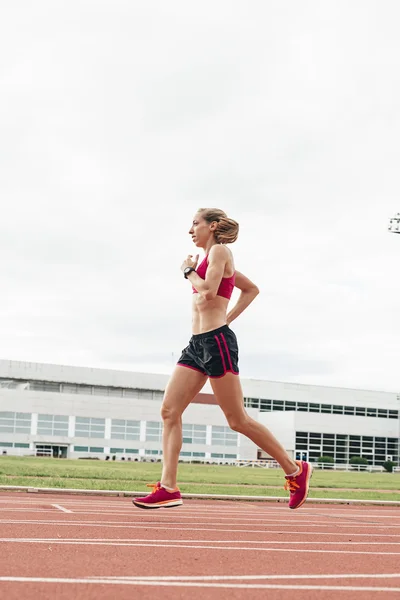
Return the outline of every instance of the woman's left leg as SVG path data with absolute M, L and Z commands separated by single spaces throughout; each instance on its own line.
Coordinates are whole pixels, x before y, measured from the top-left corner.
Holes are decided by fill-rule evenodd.
M 279 442 L 267 428 L 250 417 L 246 412 L 244 408 L 244 403 L 243 394 L 239 377 L 228 371 L 222 378 L 210 378 L 210 382 L 215 396 L 227 419 L 230 428 L 244 435 L 253 441 L 258 447 L 262 449 L 272 457 L 280 464 L 286 475 L 290 475 L 294 473 L 298 470 L 298 465 L 288 454 Z

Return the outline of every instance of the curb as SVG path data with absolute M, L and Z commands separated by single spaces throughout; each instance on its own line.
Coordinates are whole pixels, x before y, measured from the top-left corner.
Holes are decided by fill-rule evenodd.
M 59 488 L 38 488 L 26 486 L 0 486 L 0 492 L 5 491 L 33 493 L 82 495 L 93 496 L 141 497 L 148 494 L 142 491 L 99 490 L 94 490 Z M 287 503 L 288 497 L 262 496 L 229 495 L 182 493 L 182 497 L 187 499 L 228 500 L 256 502 L 282 502 Z M 400 506 L 400 501 L 359 499 L 323 498 L 308 498 L 307 503 L 330 504 L 367 505 Z

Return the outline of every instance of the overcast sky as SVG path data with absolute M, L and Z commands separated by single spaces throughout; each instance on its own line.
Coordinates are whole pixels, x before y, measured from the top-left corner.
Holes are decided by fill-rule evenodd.
M 116 0 L 16 0 L 3 6 L 0 27 L 0 275 L 0 358 L 165 373 L 169 373 L 190 336 L 191 289 L 179 270 L 184 257 L 195 249 L 187 232 L 198 206 L 217 206 L 240 223 L 240 238 L 233 248 L 237 268 L 257 283 L 262 293 L 233 327 L 239 337 L 241 376 L 316 384 L 400 391 L 399 259 L 400 236 L 387 233 L 388 220 L 400 210 L 400 40 L 398 29 L 400 6 L 397 1 L 346 0 L 331 2 L 248 0 L 157 1 Z

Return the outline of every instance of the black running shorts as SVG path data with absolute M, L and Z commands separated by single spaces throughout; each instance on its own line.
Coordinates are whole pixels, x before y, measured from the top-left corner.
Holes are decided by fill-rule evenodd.
M 201 334 L 193 335 L 188 345 L 182 352 L 182 354 L 177 364 L 181 366 L 196 370 L 211 378 L 216 378 L 224 376 L 228 372 L 238 375 L 238 346 L 236 336 L 232 330 L 226 325 L 217 329 Z

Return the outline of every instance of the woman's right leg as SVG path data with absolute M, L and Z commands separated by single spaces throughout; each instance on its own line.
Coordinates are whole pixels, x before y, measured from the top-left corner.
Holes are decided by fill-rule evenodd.
M 199 371 L 189 368 L 177 365 L 173 374 L 167 385 L 161 409 L 161 414 L 163 421 L 163 467 L 161 481 L 161 485 L 173 489 L 177 487 L 177 473 L 179 457 L 182 444 L 182 415 L 184 411 L 198 393 L 200 392 L 207 380 L 207 376 Z

